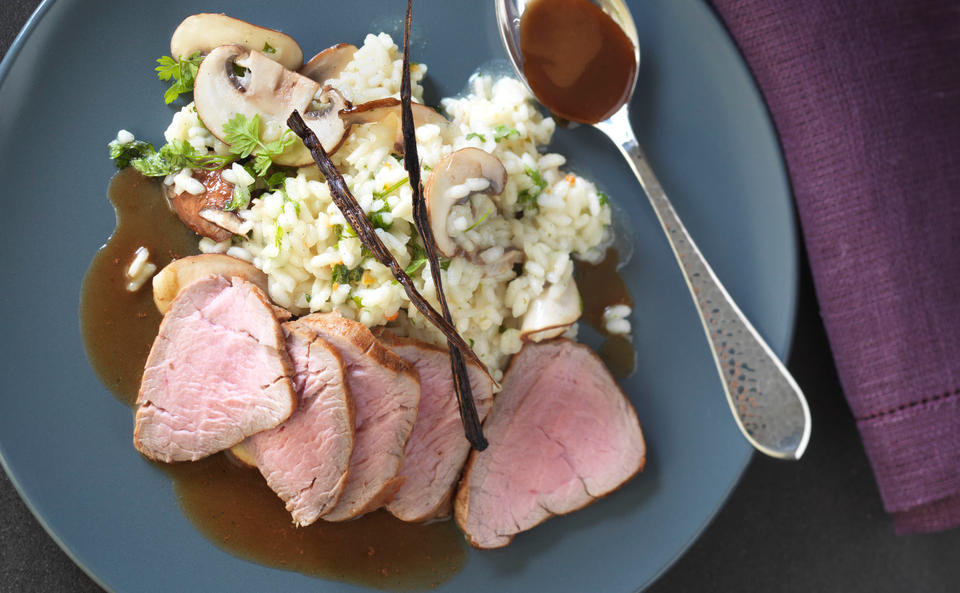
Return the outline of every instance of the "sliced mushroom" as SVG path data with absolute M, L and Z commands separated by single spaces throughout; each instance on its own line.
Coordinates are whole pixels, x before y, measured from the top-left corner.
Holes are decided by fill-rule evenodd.
M 246 445 L 246 440 L 232 447 L 228 451 L 236 462 L 242 466 L 249 468 L 256 468 L 257 466 L 255 458 Z
M 195 281 L 210 276 L 240 277 L 256 285 L 267 292 L 267 277 L 263 272 L 248 262 L 234 257 L 222 254 L 202 254 L 174 260 L 153 277 L 153 293 L 155 305 L 160 313 L 165 313 L 174 299 L 182 288 Z
M 394 98 L 384 98 L 353 106 L 340 112 L 340 116 L 347 125 L 359 125 L 384 121 L 388 118 L 393 117 L 400 121 L 401 115 L 401 105 L 399 100 Z M 419 103 L 411 103 L 415 128 L 427 124 L 435 124 L 446 130 L 450 122 L 434 109 Z M 403 154 L 403 141 L 402 130 L 398 125 L 394 146 L 394 151 Z
M 207 54 L 217 47 L 225 45 L 237 45 L 250 50 L 264 52 L 266 56 L 291 70 L 298 70 L 302 64 L 303 56 L 301 48 L 291 37 L 278 31 L 258 26 L 223 14 L 202 13 L 189 16 L 176 28 L 171 38 L 171 56 L 178 58 L 191 55 L 196 52 Z
M 235 212 L 227 211 L 220 208 L 206 207 L 198 211 L 198 216 L 212 223 L 222 229 L 228 231 L 231 235 L 242 235 L 242 230 L 241 228 L 243 221 Z
M 503 191 L 506 183 L 507 172 L 498 158 L 478 148 L 470 147 L 460 149 L 443 158 L 434 169 L 430 178 L 425 186 L 425 197 L 430 225 L 433 232 L 437 249 L 446 257 L 453 257 L 460 250 L 447 230 L 447 221 L 452 207 L 469 199 L 469 195 L 453 195 L 450 190 L 470 179 L 483 178 L 489 181 L 489 186 L 481 192 L 496 196 Z
M 337 78 L 340 74 L 353 59 L 358 47 L 351 44 L 339 43 L 318 53 L 299 69 L 299 73 L 321 84 L 330 79 Z
M 325 86 L 318 100 L 313 101 L 310 110 L 302 114 L 304 121 L 317 135 L 328 154 L 334 153 L 342 144 L 348 136 L 351 124 L 343 120 L 339 115 L 342 110 L 350 108 L 351 104 L 338 90 L 330 86 Z M 304 146 L 305 156 L 305 162 L 299 163 L 298 166 L 313 164 L 313 159 Z M 303 146 L 298 138 L 296 145 Z
M 520 330 L 522 339 L 527 341 L 538 342 L 560 336 L 567 328 L 578 320 L 582 313 L 582 302 L 575 281 L 571 278 L 565 289 L 558 293 L 557 286 L 550 286 L 531 302 L 521 322 Z
M 261 136 L 269 141 L 279 138 L 287 129 L 286 120 L 295 108 L 302 114 L 307 124 L 317 135 L 326 151 L 331 154 L 339 147 L 346 135 L 349 127 L 338 115 L 339 111 L 350 106 L 340 93 L 328 86 L 316 100 L 320 87 L 318 83 L 283 67 L 257 51 L 252 51 L 236 45 L 216 47 L 201 63 L 195 80 L 194 99 L 198 115 L 207 129 L 220 140 L 225 141 L 224 125 L 239 113 L 250 119 L 259 114 L 261 122 Z M 277 165 L 304 166 L 313 163 L 311 155 L 300 140 L 296 140 L 286 151 L 273 159 Z
M 224 207 L 231 201 L 234 185 L 222 179 L 221 171 L 196 170 L 192 176 L 204 186 L 205 191 L 199 195 L 186 192 L 175 194 L 171 185 L 167 191 L 170 205 L 181 221 L 196 233 L 219 242 L 227 239 L 236 234 L 242 221 L 235 213 L 225 211 Z

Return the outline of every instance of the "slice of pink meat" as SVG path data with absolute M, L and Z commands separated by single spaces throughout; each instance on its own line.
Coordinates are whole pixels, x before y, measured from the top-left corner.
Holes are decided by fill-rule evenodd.
M 452 494 L 470 449 L 459 414 L 452 376 L 449 351 L 416 340 L 398 337 L 387 331 L 379 331 L 375 333 L 386 346 L 416 368 L 420 378 L 421 394 L 418 415 L 405 451 L 405 460 L 400 475 L 405 481 L 386 509 L 399 519 L 418 522 L 450 516 L 452 509 Z M 477 412 L 482 422 L 490 408 L 493 383 L 476 364 L 467 363 L 468 373 Z
M 490 445 L 486 451 L 472 453 L 455 500 L 455 518 L 471 544 L 480 548 L 495 548 L 507 545 L 517 533 L 532 528 L 551 516 L 572 512 L 615 490 L 644 467 L 646 447 L 636 413 L 600 359 L 588 347 L 568 340 L 529 343 L 513 358 L 484 428 Z
M 399 475 L 404 457 L 404 448 L 413 429 L 420 398 L 420 386 L 416 370 L 401 358 L 382 345 L 365 326 L 334 313 L 309 315 L 298 320 L 336 347 L 345 362 L 347 382 L 355 403 L 355 441 L 346 487 L 337 505 L 322 517 L 326 520 L 339 521 L 353 518 L 381 507 L 391 499 L 404 482 Z
M 233 446 L 252 434 L 275 427 L 288 418 L 296 406 L 296 397 L 291 380 L 293 368 L 287 353 L 282 331 L 265 294 L 253 284 L 238 278 L 211 276 L 191 283 L 180 292 L 165 315 L 147 360 L 137 401 L 134 442 L 138 450 L 149 458 L 167 462 L 196 460 Z
M 243 444 L 269 485 L 285 503 L 295 522 L 299 526 L 309 525 L 336 505 L 347 483 L 350 459 L 354 446 L 354 405 L 345 377 L 345 367 L 338 351 L 300 321 L 293 321 L 283 324 L 288 352 L 293 362 L 295 371 L 293 379 L 299 398 L 298 408 L 289 419 L 278 427 L 249 437 Z

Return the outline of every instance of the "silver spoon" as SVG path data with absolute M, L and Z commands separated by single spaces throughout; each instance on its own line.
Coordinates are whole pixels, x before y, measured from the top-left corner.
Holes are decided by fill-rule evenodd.
M 759 451 L 772 457 L 784 459 L 800 459 L 809 441 L 811 421 L 808 405 L 796 382 L 732 299 L 697 247 L 672 206 L 640 147 L 630 123 L 628 96 L 623 105 L 608 118 L 593 125 L 615 143 L 633 170 L 652 206 L 670 243 L 691 293 L 709 342 L 730 408 L 738 426 L 748 441 Z M 529 0 L 495 0 L 501 38 L 518 76 L 529 87 L 524 74 L 522 54 L 520 50 L 520 20 Z M 629 10 L 623 0 L 594 0 L 596 4 L 619 25 L 633 44 L 637 69 L 640 64 L 639 44 L 635 26 Z

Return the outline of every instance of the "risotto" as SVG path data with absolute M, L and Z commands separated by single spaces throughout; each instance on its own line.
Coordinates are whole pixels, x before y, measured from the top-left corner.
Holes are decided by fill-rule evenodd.
M 474 177 L 450 189 L 457 201 L 448 214 L 445 229 L 456 245 L 457 254 L 441 261 L 443 283 L 455 326 L 499 380 L 510 356 L 520 350 L 522 321 L 537 297 L 560 298 L 573 282 L 574 258 L 597 262 L 611 241 L 611 212 L 605 196 L 590 181 L 564 170 L 565 157 L 543 151 L 555 130 L 555 122 L 537 111 L 525 86 L 513 79 L 476 75 L 464 95 L 442 100 L 442 109 L 450 125 L 424 124 L 415 130 L 425 184 L 443 158 L 460 149 L 473 146 L 498 158 L 506 172 L 506 184 L 498 196 L 482 193 L 490 182 Z M 388 269 L 371 258 L 330 197 L 330 191 L 315 166 L 292 169 L 239 212 L 242 232 L 225 241 L 200 240 L 200 251 L 225 253 L 251 262 L 268 275 L 270 298 L 295 314 L 337 311 L 368 326 L 389 325 L 400 333 L 441 344 L 446 339 L 414 309 Z M 354 126 L 343 144 L 331 157 L 378 234 L 426 298 L 437 304 L 431 273 L 413 223 L 412 192 L 401 158 L 394 153 L 394 130 L 377 122 Z M 369 35 L 343 71 L 327 83 L 355 104 L 399 95 L 402 59 L 389 34 Z M 199 150 L 226 154 L 226 147 L 203 126 L 192 102 L 175 114 L 165 134 L 167 142 L 187 142 Z M 223 178 L 243 191 L 262 189 L 262 181 L 256 181 L 242 165 L 234 164 L 223 171 Z M 188 168 L 163 180 L 176 192 L 201 193 Z M 418 64 L 411 68 L 414 100 L 423 102 L 421 82 L 427 66 Z M 575 337 L 576 323 L 565 331 Z

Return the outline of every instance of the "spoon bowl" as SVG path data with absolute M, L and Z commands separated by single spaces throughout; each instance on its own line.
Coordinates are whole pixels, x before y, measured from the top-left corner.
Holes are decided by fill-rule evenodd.
M 639 41 L 632 15 L 623 0 L 597 0 L 593 3 L 616 23 L 633 45 L 635 68 L 630 88 L 619 107 L 605 119 L 590 123 L 613 141 L 632 169 L 653 208 L 670 244 L 689 289 L 709 343 L 731 412 L 741 432 L 754 448 L 771 457 L 783 459 L 800 459 L 809 441 L 811 422 L 808 404 L 796 382 L 730 296 L 698 248 L 677 214 L 639 145 L 630 122 L 629 107 L 640 65 Z M 495 0 L 499 32 L 509 58 L 520 80 L 537 96 L 526 76 L 521 40 L 521 23 L 530 5 L 551 0 Z

